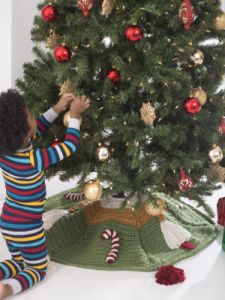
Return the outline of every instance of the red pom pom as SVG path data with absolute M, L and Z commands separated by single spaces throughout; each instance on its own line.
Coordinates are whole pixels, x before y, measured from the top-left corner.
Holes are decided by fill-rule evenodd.
M 70 48 L 64 45 L 63 45 L 56 47 L 54 50 L 54 56 L 57 62 L 59 63 L 63 63 L 68 62 L 71 58 L 71 52 Z
M 192 250 L 196 248 L 196 244 L 195 244 L 190 241 L 188 241 L 184 242 L 183 244 L 181 244 L 180 248 L 188 250 Z
M 163 285 L 171 285 L 179 283 L 184 281 L 185 279 L 184 270 L 177 268 L 171 265 L 167 265 L 169 266 L 162 266 L 156 274 L 155 276 L 156 278 L 156 282 Z
M 135 42 L 141 40 L 143 38 L 142 29 L 136 25 L 131 25 L 128 27 L 127 28 L 124 33 L 127 39 L 131 41 L 131 42 Z
M 57 7 L 50 3 L 49 4 L 43 7 L 41 11 L 42 18 L 47 22 L 51 22 L 55 20 L 58 16 L 58 12 Z
M 191 97 L 186 101 L 185 106 L 185 108 L 188 113 L 192 114 L 196 114 L 200 112 L 201 110 L 201 106 L 202 108 L 201 104 L 197 98 Z
M 119 72 L 120 71 L 118 71 L 114 69 L 115 70 L 110 70 L 107 74 L 107 78 L 111 80 L 113 82 L 119 82 L 121 79 Z

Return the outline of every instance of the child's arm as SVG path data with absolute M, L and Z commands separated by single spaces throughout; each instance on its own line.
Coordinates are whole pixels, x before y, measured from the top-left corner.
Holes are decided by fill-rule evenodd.
M 33 150 L 30 153 L 30 160 L 32 165 L 37 169 L 41 171 L 58 162 L 72 155 L 76 151 L 80 134 L 79 133 L 80 122 L 79 118 L 81 113 L 86 110 L 89 106 L 89 99 L 83 96 L 75 99 L 77 100 L 73 100 L 70 107 L 70 113 L 71 117 L 68 128 L 67 128 L 65 137 L 63 142 L 57 145 L 39 149 Z
M 36 135 L 39 136 L 45 132 L 58 116 L 58 114 L 52 109 L 54 108 L 50 108 L 49 110 L 42 115 L 37 118 L 36 120 L 37 128 Z
M 68 107 L 71 102 L 74 98 L 75 96 L 72 94 L 64 94 L 58 101 L 55 105 L 42 115 L 37 118 L 36 120 L 37 126 L 37 130 L 36 135 L 39 136 L 46 131 L 49 127 L 51 125 L 61 112 L 65 111 Z
M 67 128 L 65 137 L 63 142 L 57 145 L 48 147 L 46 148 L 39 148 L 31 151 L 30 155 L 30 159 L 31 163 L 34 167 L 40 171 L 45 169 L 54 164 L 70 156 L 76 151 L 78 143 L 79 135 L 80 137 L 79 129 L 80 125 L 80 121 L 74 118 L 71 118 L 69 123 L 69 127 Z

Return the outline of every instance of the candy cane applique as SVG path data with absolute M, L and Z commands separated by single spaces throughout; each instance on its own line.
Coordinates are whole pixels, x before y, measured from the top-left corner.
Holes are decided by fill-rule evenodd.
M 120 239 L 118 235 L 117 231 L 110 229 L 105 229 L 102 234 L 102 238 L 105 240 L 111 239 L 111 247 L 108 255 L 106 259 L 106 262 L 109 264 L 111 264 L 115 262 L 115 261 L 118 257 L 120 245 Z
M 73 201 L 79 201 L 84 200 L 85 196 L 84 198 L 84 194 L 83 192 L 79 193 L 74 193 L 70 192 L 64 195 L 64 197 L 65 199 Z

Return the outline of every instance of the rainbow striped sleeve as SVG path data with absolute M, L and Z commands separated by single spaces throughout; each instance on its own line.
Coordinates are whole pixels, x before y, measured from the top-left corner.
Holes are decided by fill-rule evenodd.
M 46 131 L 53 122 L 58 116 L 58 114 L 52 109 L 54 108 L 50 108 L 49 110 L 42 115 L 37 118 L 36 120 L 37 126 L 37 130 L 36 135 L 39 136 Z
M 45 148 L 40 148 L 33 150 L 30 151 L 30 161 L 33 166 L 39 171 L 41 171 L 62 160 L 70 156 L 76 151 L 80 134 L 79 131 L 80 125 L 80 121 L 74 118 L 71 118 L 69 124 L 68 128 L 67 128 L 65 137 L 63 142 L 58 144 L 59 145 L 52 146 Z

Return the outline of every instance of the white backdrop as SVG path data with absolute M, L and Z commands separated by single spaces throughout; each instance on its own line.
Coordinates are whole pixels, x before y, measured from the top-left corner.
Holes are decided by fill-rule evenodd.
M 12 50 L 12 65 L 11 72 L 12 86 L 14 86 L 16 78 L 21 77 L 23 71 L 22 68 L 23 64 L 28 61 L 32 61 L 33 57 L 32 50 L 33 44 L 30 38 L 30 32 L 32 28 L 34 16 L 38 13 L 37 4 L 40 3 L 40 0 L 12 0 L 12 42 L 11 46 Z M 1 10 L 1 3 L 0 8 Z
M 24 62 L 32 60 L 32 47 L 33 45 L 30 38 L 30 29 L 31 31 L 34 16 L 37 12 L 36 6 L 39 0 L 9 0 L 5 1 L 1 1 L 0 6 L 0 35 L 1 39 L 0 56 L 0 92 L 14 86 L 15 84 L 15 79 L 21 76 L 23 71 L 22 67 Z
M 1 1 L 0 8 L 0 35 L 1 39 L 0 56 L 0 91 L 4 90 L 10 87 L 11 85 L 11 68 L 12 62 L 11 57 L 12 51 L 11 47 L 12 33 L 12 15 L 11 17 L 12 5 L 11 0 L 6 0 L 8 1 Z

